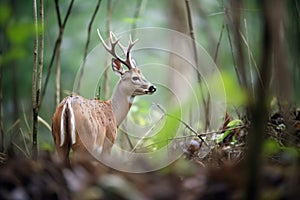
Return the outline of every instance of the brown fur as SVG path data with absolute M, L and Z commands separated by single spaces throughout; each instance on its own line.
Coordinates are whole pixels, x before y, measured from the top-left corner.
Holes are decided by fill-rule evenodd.
M 58 106 L 53 116 L 52 121 L 52 133 L 55 143 L 58 154 L 61 159 L 69 164 L 69 153 L 71 148 L 77 154 L 73 155 L 76 157 L 81 156 L 86 156 L 87 152 L 93 152 L 94 148 L 102 147 L 104 152 L 105 153 L 109 153 L 111 149 L 112 145 L 115 141 L 116 137 L 116 129 L 117 127 L 115 118 L 113 114 L 110 101 L 92 100 L 86 99 L 80 96 L 69 96 L 64 99 Z M 63 107 L 69 99 L 71 103 L 71 108 L 66 107 L 65 122 L 65 133 L 66 133 L 64 141 L 63 146 L 60 146 L 61 140 L 61 126 L 61 119 Z M 72 145 L 71 134 L 70 109 L 73 109 L 75 119 L 75 123 L 76 143 Z

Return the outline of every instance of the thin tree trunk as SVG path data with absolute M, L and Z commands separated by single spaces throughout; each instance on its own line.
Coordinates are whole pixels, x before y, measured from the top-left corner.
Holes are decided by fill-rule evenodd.
M 274 40 L 274 31 L 273 33 L 274 24 L 273 17 L 278 14 L 269 8 L 273 8 L 269 5 L 278 3 L 278 1 L 270 1 L 266 0 L 261 3 L 262 11 L 263 30 L 262 41 L 263 41 L 262 48 L 262 59 L 259 67 L 259 72 L 262 78 L 262 85 L 257 79 L 255 89 L 256 95 L 249 107 L 251 118 L 251 126 L 248 140 L 247 157 L 245 165 L 247 170 L 246 173 L 246 183 L 245 198 L 250 200 L 255 199 L 259 199 L 258 194 L 261 170 L 262 158 L 262 148 L 264 140 L 265 133 L 269 110 L 267 105 L 269 105 L 268 98 L 269 91 L 267 87 L 263 87 L 269 85 L 270 77 L 270 73 L 272 66 L 272 60 L 274 48 L 274 45 L 277 41 Z
M 37 5 L 36 0 L 33 1 L 34 17 L 35 29 L 34 50 L 34 64 L 33 68 L 32 87 L 32 95 L 33 117 L 33 136 L 32 157 L 35 161 L 36 160 L 38 156 L 38 118 L 40 102 L 40 96 L 42 77 L 43 62 L 44 44 L 44 15 L 43 0 L 40 0 L 39 15 L 41 27 L 41 30 L 39 30 L 38 25 L 37 9 Z
M 33 139 L 32 148 L 32 157 L 35 161 L 37 159 L 38 151 L 37 146 L 37 142 L 38 122 L 38 108 L 36 100 L 37 100 L 36 88 L 37 78 L 38 56 L 38 29 L 37 8 L 37 4 L 36 0 L 33 0 L 33 6 L 34 18 L 35 30 L 34 49 L 34 61 L 33 66 L 32 85 L 32 98 L 33 118 L 33 128 L 32 141 Z
M 40 108 L 41 94 L 42 80 L 43 68 L 44 50 L 44 5 L 43 0 L 40 0 L 40 23 L 41 29 L 39 32 L 39 60 L 38 77 L 38 82 L 37 95 L 37 99 L 38 109 Z

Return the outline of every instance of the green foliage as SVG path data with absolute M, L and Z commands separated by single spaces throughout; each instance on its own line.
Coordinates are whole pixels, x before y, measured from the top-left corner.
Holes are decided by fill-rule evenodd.
M 21 22 L 17 23 L 13 23 L 9 26 L 7 28 L 7 36 L 12 45 L 21 45 L 25 43 L 30 37 L 34 35 L 35 31 L 35 29 L 33 23 L 24 22 Z
M 156 136 L 152 138 L 153 143 L 156 144 L 156 149 L 158 149 L 162 147 L 164 147 L 169 144 L 172 139 L 178 134 L 180 122 L 177 120 L 181 118 L 181 109 L 179 108 L 174 108 L 166 117 L 166 122 L 163 128 Z
M 263 147 L 263 151 L 266 156 L 278 156 L 278 154 L 283 153 L 284 153 L 294 159 L 296 159 L 299 157 L 300 153 L 299 149 L 297 147 L 291 146 L 286 146 L 280 145 L 278 141 L 273 138 L 268 138 L 270 139 L 265 140 Z
M 164 124 L 162 124 L 162 128 L 153 136 L 146 139 L 143 143 L 142 147 L 139 147 L 142 149 L 146 148 L 148 152 L 149 151 L 155 151 L 162 148 L 167 146 L 178 133 L 179 129 L 180 121 L 177 119 L 180 119 L 182 113 L 181 112 L 180 108 L 175 108 L 162 117 L 166 118 L 165 119 Z M 155 127 L 159 124 L 154 124 Z
M 234 130 L 231 130 L 238 127 L 242 125 L 243 123 L 242 121 L 238 119 L 233 119 L 235 120 L 230 121 L 226 127 L 226 129 L 232 129 L 230 130 L 226 130 L 223 134 L 222 133 L 220 137 L 218 137 L 216 143 L 218 144 L 224 141 L 224 140 L 228 135 L 229 137 L 229 134 L 233 133 Z M 232 142 L 233 144 L 237 142 L 234 136 L 233 135 Z
M 217 95 L 223 94 L 223 90 L 225 89 L 226 97 L 226 101 L 228 105 L 233 106 L 242 106 L 246 104 L 247 102 L 247 93 L 240 87 L 234 74 L 231 74 L 226 71 L 221 71 L 221 73 L 222 83 L 219 82 L 219 78 L 216 76 L 212 77 L 208 82 L 209 85 L 210 83 L 210 87 L 215 89 L 216 90 L 212 91 L 215 95 L 219 96 Z
M 278 154 L 281 148 L 280 147 L 280 146 L 276 140 L 270 138 L 268 139 L 264 142 L 264 153 L 267 155 L 273 155 Z
M 0 25 L 2 26 L 6 24 L 9 19 L 9 17 L 10 17 L 12 13 L 11 8 L 9 5 L 2 3 L 0 3 Z
M 149 120 L 149 113 L 150 103 L 146 101 L 140 101 L 137 99 L 135 103 L 132 106 L 130 112 L 129 118 L 133 123 L 138 125 L 141 126 L 149 126 L 151 122 L 151 120 Z
M 12 109 L 15 97 L 20 102 L 24 103 L 26 114 L 32 112 L 30 107 L 33 52 L 33 40 L 35 32 L 33 21 L 32 5 L 25 1 L 21 1 L 14 5 L 12 0 L 5 3 L 1 2 L 0 7 L 1 45 L 3 76 L 3 104 L 4 126 L 9 128 L 9 124 L 13 119 Z M 82 61 L 88 24 L 96 2 L 90 1 L 75 1 L 70 17 L 65 30 L 62 42 L 61 59 L 61 74 L 62 80 L 61 90 L 72 91 L 73 81 Z M 234 69 L 230 46 L 234 44 L 234 36 L 231 31 L 232 40 L 229 44 L 227 31 L 225 26 L 216 61 L 221 69 L 222 83 L 217 75 L 203 82 L 204 94 L 200 94 L 199 86 L 193 86 L 198 93 L 196 99 L 201 103 L 201 95 L 214 94 L 217 98 L 226 92 L 226 101 L 228 106 L 238 107 L 246 105 L 248 100 L 247 92 L 240 88 Z M 136 7 L 136 1 L 114 1 L 110 22 L 110 29 L 117 33 L 130 30 L 133 24 L 137 23 L 137 28 L 148 27 L 161 27 L 169 28 L 170 20 L 168 15 L 170 4 L 166 1 L 145 1 L 139 17 L 135 18 L 133 12 Z M 219 1 L 195 1 L 191 3 L 193 11 L 194 29 L 197 41 L 212 55 L 214 56 L 218 40 L 224 21 L 223 3 Z M 261 43 L 260 36 L 262 28 L 260 12 L 252 1 L 247 1 L 243 10 L 241 32 L 247 39 L 247 45 L 253 54 L 253 60 L 258 58 L 262 50 L 259 48 Z M 146 148 L 150 151 L 165 147 L 172 138 L 176 137 L 181 123 L 175 118 L 181 118 L 182 112 L 179 108 L 172 108 L 160 123 L 164 123 L 162 128 L 155 135 L 145 139 L 141 146 Z M 46 73 L 58 33 L 57 18 L 54 1 L 45 2 L 45 49 L 44 68 Z M 132 109 L 129 118 L 133 123 L 143 127 L 158 126 L 149 119 L 150 102 L 142 101 L 136 101 Z M 100 28 L 102 32 L 106 32 L 107 8 L 105 0 L 101 5 L 91 32 L 90 50 L 99 44 L 96 28 Z M 41 108 L 40 115 L 44 117 L 46 121 L 50 123 L 54 108 L 54 70 L 54 66 L 45 98 L 45 101 Z M 292 12 L 288 13 L 288 40 L 296 56 L 299 52 L 299 44 L 293 40 L 299 41 L 299 37 L 295 37 L 299 31 L 299 24 L 291 15 L 296 15 L 297 8 L 292 6 Z M 272 154 L 284 149 L 274 141 L 268 141 L 265 146 L 267 154 Z M 141 64 L 161 61 L 160 53 L 156 54 L 145 54 L 142 60 L 138 60 Z M 42 149 L 50 149 L 49 144 L 43 143 L 49 135 L 49 130 L 44 130 L 40 128 L 41 133 L 39 138 Z M 61 17 L 64 18 L 70 1 L 59 1 Z M 152 80 L 156 80 L 158 76 L 162 80 L 168 79 L 168 73 L 163 73 L 159 71 Z M 299 70 L 293 67 L 293 74 L 295 81 L 299 83 Z M 299 63 L 299 59 L 291 54 L 289 57 L 293 66 Z M 226 130 L 217 142 L 223 141 L 231 132 Z M 111 91 L 116 82 L 116 79 L 110 77 L 110 85 Z M 232 124 L 228 124 L 228 128 L 238 126 L 239 121 L 232 121 Z M 104 67 L 105 59 L 100 63 L 94 63 L 98 67 Z M 245 58 L 245 66 L 251 65 L 249 60 Z M 158 98 L 165 99 L 166 94 L 161 93 Z M 199 11 L 198 6 L 203 6 L 202 15 Z M 213 91 L 209 91 L 204 84 L 209 85 Z M 14 72 L 11 66 L 15 66 L 16 72 Z M 244 49 L 246 55 L 249 49 Z M 247 27 L 247 36 L 244 31 Z M 285 129 L 283 124 L 280 129 Z M 45 72 L 42 79 L 45 80 Z M 186 103 L 183 108 L 188 107 Z M 295 92 L 296 96 L 300 94 Z

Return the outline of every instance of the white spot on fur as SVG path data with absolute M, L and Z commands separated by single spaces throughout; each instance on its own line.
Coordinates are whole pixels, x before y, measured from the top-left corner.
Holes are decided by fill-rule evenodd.
M 61 139 L 60 143 L 60 147 L 63 146 L 65 138 L 64 122 L 65 108 L 66 110 L 67 103 L 65 103 L 63 107 L 63 109 L 61 115 L 61 121 L 60 130 L 61 128 L 60 133 L 60 139 Z

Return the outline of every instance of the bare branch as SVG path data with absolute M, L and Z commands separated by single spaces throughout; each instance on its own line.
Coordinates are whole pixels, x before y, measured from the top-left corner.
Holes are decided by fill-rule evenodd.
M 59 43 L 61 42 L 63 34 L 63 31 L 65 27 L 69 16 L 73 6 L 74 0 L 71 0 L 71 1 L 68 8 L 67 14 L 62 25 L 59 29 L 59 33 L 55 43 L 54 50 L 53 48 L 51 59 L 49 64 L 47 73 L 45 81 L 41 94 L 41 99 L 40 104 L 42 104 L 44 96 L 45 96 L 46 91 L 47 87 L 50 77 L 53 66 L 54 60 L 56 56 L 57 51 Z M 60 17 L 60 14 L 56 13 L 58 14 L 58 17 Z M 58 8 L 57 13 L 59 10 Z M 58 7 L 58 4 L 57 5 Z M 59 18 L 58 19 L 59 21 Z
M 193 24 L 191 11 L 189 2 L 190 2 L 189 0 L 185 0 L 186 7 L 187 13 L 190 36 L 192 40 L 193 44 L 192 43 L 193 47 L 194 58 L 196 65 L 196 69 L 200 68 L 199 67 L 198 55 L 196 43 L 196 39 L 195 38 Z M 203 88 L 201 82 L 202 82 L 200 73 L 197 69 L 196 71 L 198 80 L 200 88 L 200 92 L 202 97 L 202 102 L 206 112 L 205 115 L 205 130 L 207 130 L 208 129 L 210 125 L 210 120 L 209 122 L 210 117 L 209 117 L 210 115 L 208 107 L 209 98 L 211 98 L 208 95 L 206 100 L 205 98 Z
M 102 1 L 103 0 L 98 0 L 97 4 L 94 11 L 88 26 L 87 39 L 84 52 L 83 62 L 82 66 L 80 70 L 79 80 L 77 85 L 76 92 L 77 93 L 79 94 L 80 93 L 80 89 L 81 81 L 84 71 L 86 60 L 88 49 L 90 41 L 91 33 L 92 26 L 97 13 L 98 13 L 99 8 Z
M 170 117 L 180 122 L 185 125 L 185 127 L 195 134 L 204 144 L 208 146 L 207 142 L 206 142 L 196 130 L 184 121 L 181 119 L 175 116 L 169 114 L 165 112 L 165 110 L 158 104 L 155 105 L 165 114 L 163 115 L 165 115 Z
M 62 26 L 61 16 L 60 13 L 58 0 L 55 0 L 55 5 L 56 11 L 58 22 L 59 28 L 63 27 Z
M 220 45 L 222 39 L 225 26 L 225 22 L 223 20 L 223 22 L 219 38 L 216 49 L 214 57 L 214 63 L 218 64 L 217 63 L 217 59 Z

